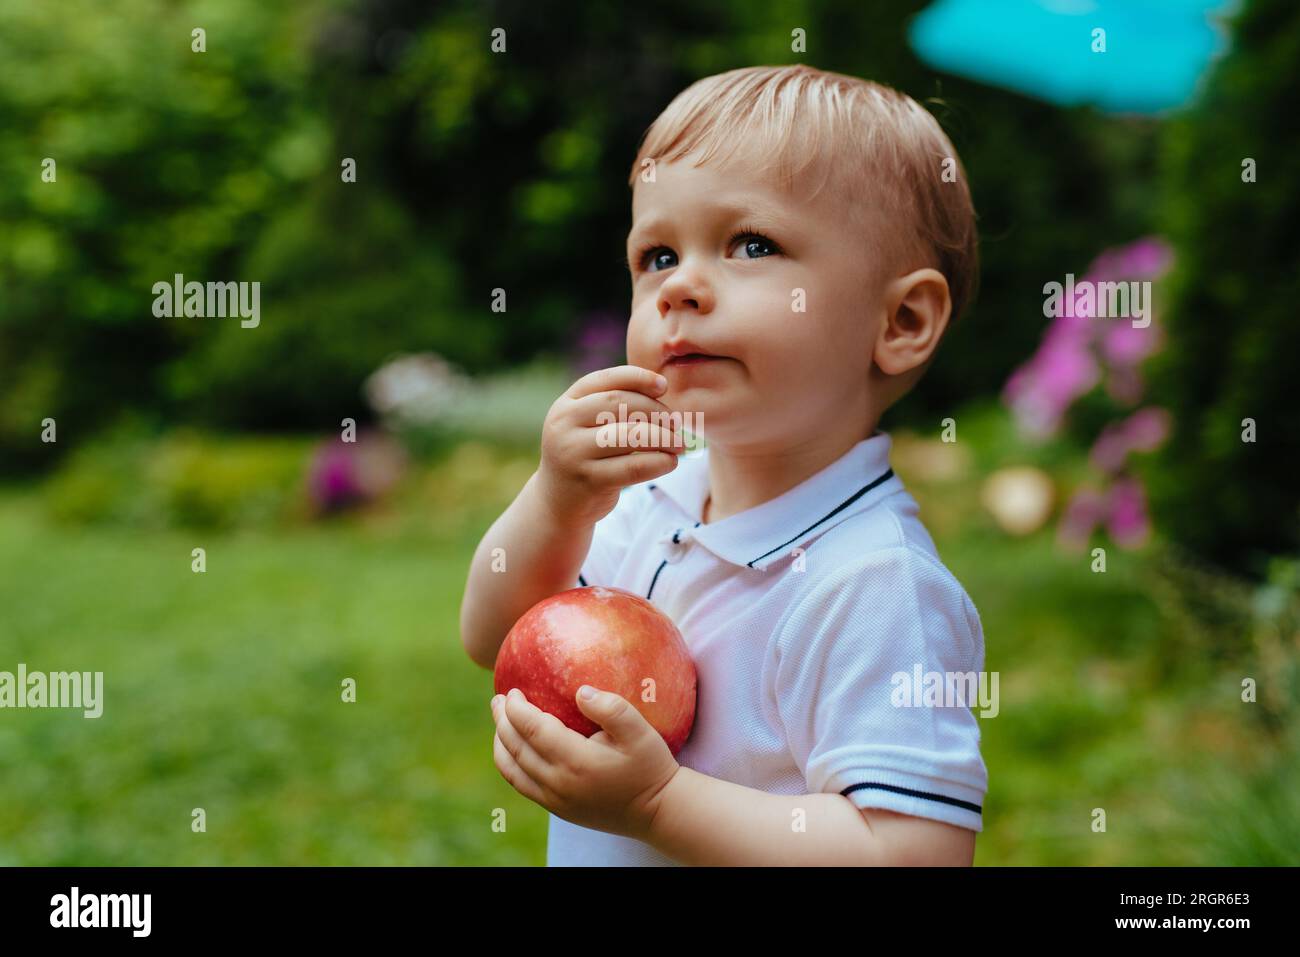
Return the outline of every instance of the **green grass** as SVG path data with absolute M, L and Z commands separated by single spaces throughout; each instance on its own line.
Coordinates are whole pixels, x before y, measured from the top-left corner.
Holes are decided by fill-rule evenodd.
M 293 864 L 499 865 L 544 863 L 546 812 L 512 791 L 491 759 L 490 675 L 472 664 L 460 647 L 456 620 L 468 561 L 480 534 L 531 470 L 530 456 L 471 446 L 411 479 L 388 509 L 352 519 L 250 532 L 191 532 L 115 524 L 65 525 L 51 519 L 39 489 L 0 491 L 0 669 L 103 671 L 105 712 L 97 721 L 59 710 L 0 710 L 0 865 Z M 1013 541 L 995 530 L 981 512 L 971 477 L 930 486 L 908 475 L 945 560 L 972 595 L 983 619 L 987 669 L 1000 672 L 1000 715 L 981 721 L 983 754 L 991 776 L 976 864 L 1295 864 L 1300 843 L 1300 741 L 1268 730 L 1239 698 L 1240 675 L 1254 673 L 1253 663 L 1209 661 L 1151 598 L 1150 556 L 1111 550 L 1106 574 L 1091 573 L 1087 557 L 1060 554 L 1047 531 Z M 207 572 L 190 571 L 194 547 L 206 548 Z M 356 679 L 357 702 L 340 700 L 343 679 Z M 190 830 L 194 808 L 206 810 L 207 832 Z M 1094 807 L 1106 810 L 1106 832 L 1092 830 Z M 496 807 L 506 809 L 506 831 L 491 828 Z
M 1148 596 L 1151 589 L 1145 556 L 1111 550 L 1106 574 L 1093 574 L 1085 557 L 1062 556 L 1045 535 L 1017 544 L 972 533 L 940 543 L 943 556 L 978 604 L 985 634 L 987 669 L 1001 674 L 1001 711 L 996 717 L 981 721 L 982 751 L 991 778 L 983 832 L 977 844 L 976 864 L 1041 865 L 1149 865 L 1300 864 L 1295 820 L 1300 819 L 1300 790 L 1287 790 L 1280 782 L 1295 780 L 1300 753 L 1295 739 L 1277 741 L 1265 734 L 1240 700 L 1235 673 L 1221 674 L 1198 659 L 1168 660 L 1180 641 Z M 1105 811 L 1105 832 L 1092 830 L 1096 808 Z
M 26 495 L 0 498 L 0 669 L 103 671 L 105 687 L 103 717 L 53 709 L 0 712 L 0 864 L 535 864 L 544 862 L 545 812 L 516 794 L 496 772 L 491 759 L 490 675 L 470 662 L 458 642 L 459 595 L 473 542 L 468 536 L 395 535 L 349 524 L 270 534 L 148 533 L 118 529 L 72 530 L 48 525 Z M 191 572 L 191 548 L 207 549 L 207 573 Z M 341 701 L 341 682 L 350 676 L 358 684 L 355 704 Z M 207 833 L 191 832 L 192 809 L 206 809 Z M 506 809 L 506 831 L 491 830 L 496 807 Z

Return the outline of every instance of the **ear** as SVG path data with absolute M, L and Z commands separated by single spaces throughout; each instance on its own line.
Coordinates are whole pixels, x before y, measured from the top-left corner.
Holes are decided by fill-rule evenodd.
M 891 281 L 886 285 L 884 298 L 885 314 L 878 334 L 873 357 L 875 364 L 887 375 L 898 375 L 920 366 L 931 357 L 946 329 L 951 311 L 951 298 L 947 280 L 938 270 L 929 267 L 919 269 Z

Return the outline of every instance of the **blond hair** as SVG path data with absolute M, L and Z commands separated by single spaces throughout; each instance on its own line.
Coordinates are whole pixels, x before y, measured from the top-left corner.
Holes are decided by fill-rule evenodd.
M 831 181 L 849 207 L 854 224 L 867 236 L 880 268 L 904 270 L 931 264 L 947 278 L 952 302 L 951 322 L 955 322 L 975 293 L 978 269 L 978 246 L 974 212 L 964 168 L 936 119 L 910 97 L 879 83 L 801 65 L 746 67 L 703 78 L 679 93 L 646 131 L 631 169 L 629 184 L 633 189 L 647 159 L 667 163 L 699 150 L 698 166 L 715 159 L 722 165 L 743 147 L 749 156 L 770 156 L 762 171 L 776 171 L 787 188 L 809 168 L 819 164 L 824 173 L 813 196 Z M 902 238 L 891 230 L 895 222 L 911 226 Z

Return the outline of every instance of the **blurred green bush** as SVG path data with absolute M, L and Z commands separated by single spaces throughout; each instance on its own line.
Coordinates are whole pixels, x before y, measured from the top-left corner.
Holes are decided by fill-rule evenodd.
M 364 384 L 368 401 L 390 431 L 400 436 L 410 449 L 418 453 L 444 452 L 464 441 L 480 442 L 537 452 L 544 420 L 551 406 L 575 380 L 568 365 L 545 355 L 511 369 L 471 378 L 436 354 L 426 353 L 399 357 L 379 368 Z
M 178 273 L 205 280 L 256 278 L 239 275 L 239 254 L 261 231 L 268 212 L 282 205 L 292 185 L 316 175 L 325 161 L 321 124 L 302 97 L 306 60 L 295 36 L 295 19 L 274 7 L 247 1 L 181 7 L 156 0 L 127 0 L 110 8 L 85 0 L 59 4 L 0 4 L 0 150 L 0 283 L 6 290 L 0 338 L 0 462 L 11 469 L 49 460 L 112 421 L 123 407 L 165 407 L 158 374 L 168 361 L 202 343 L 213 330 L 202 320 L 161 320 L 152 316 L 152 284 Z M 59 422 L 59 444 L 39 443 L 39 422 L 48 415 Z M 200 25 L 208 32 L 207 53 L 191 52 L 191 30 Z M 42 180 L 44 158 L 55 160 L 53 183 Z
M 1176 542 L 1223 567 L 1262 578 L 1269 554 L 1300 552 L 1300 420 L 1295 411 L 1300 334 L 1296 311 L 1300 298 L 1300 191 L 1295 159 L 1300 150 L 1300 117 L 1292 99 L 1300 85 L 1300 8 L 1287 0 L 1261 0 L 1245 5 L 1236 24 L 1233 50 L 1210 75 L 1201 101 L 1189 114 L 1169 120 L 1163 142 L 1164 233 L 1178 250 L 1166 309 L 1168 346 L 1156 361 L 1153 394 L 1174 412 L 1174 433 L 1150 485 L 1156 526 Z M 1255 420 L 1255 441 L 1243 441 L 1244 419 Z M 1243 181 L 1246 159 L 1256 163 L 1255 181 Z
M 317 0 L 289 8 L 246 0 L 176 7 L 160 0 L 127 0 L 110 8 L 84 0 L 59 5 L 0 4 L 0 199 L 0 284 L 6 291 L 0 331 L 0 469 L 10 472 L 44 464 L 113 423 L 123 410 L 146 409 L 165 421 L 266 430 L 333 427 L 342 416 L 366 417 L 358 385 L 387 355 L 403 349 L 438 348 L 481 359 L 491 328 L 467 322 L 457 296 L 457 273 L 443 245 L 417 224 L 395 185 L 380 170 L 341 104 L 324 102 L 316 73 L 324 50 L 347 39 L 351 13 Z M 261 282 L 261 323 L 247 330 L 230 319 L 154 317 L 152 285 L 180 273 L 188 280 Z M 41 420 L 57 420 L 59 443 L 40 442 Z M 341 181 L 342 158 L 358 160 L 358 183 Z M 191 51 L 191 29 L 206 28 L 206 52 Z M 52 183 L 42 178 L 45 158 L 55 160 Z
M 518 2 L 491 10 L 469 3 L 337 4 L 318 0 L 287 6 L 244 0 L 177 6 L 158 0 L 0 6 L 0 178 L 0 282 L 6 290 L 0 343 L 0 470 L 44 466 L 128 409 L 149 409 L 166 422 L 261 430 L 321 430 L 362 414 L 359 391 L 363 378 L 394 353 L 433 350 L 476 374 L 516 365 L 545 350 L 568 350 L 582 317 L 596 310 L 626 315 L 630 289 L 621 258 L 631 212 L 626 176 L 640 136 L 671 98 L 700 76 L 744 65 L 790 61 L 788 14 L 733 0 L 709 7 L 673 0 L 636 27 L 593 6 L 541 11 Z M 984 234 L 982 297 L 895 421 L 931 423 L 974 393 L 993 394 L 1042 331 L 1039 287 L 1105 245 L 1147 231 L 1152 122 L 1123 122 L 1053 106 L 928 71 L 903 42 L 906 21 L 926 0 L 801 8 L 798 21 L 819 43 L 815 65 L 888 81 L 930 104 L 950 130 L 971 176 Z M 222 320 L 153 318 L 151 285 L 178 273 L 189 279 L 262 282 L 262 323 L 253 330 Z M 510 24 L 507 56 L 492 53 L 488 39 L 499 19 Z M 50 415 L 59 421 L 59 444 L 40 443 L 40 421 Z M 207 29 L 207 52 L 191 52 L 191 29 Z M 57 183 L 41 182 L 44 157 L 58 161 Z M 356 183 L 341 182 L 342 159 L 356 160 Z M 489 308 L 498 288 L 507 295 L 506 313 Z
M 112 523 L 148 528 L 179 527 L 213 529 L 256 527 L 301 521 L 308 516 L 305 475 L 313 443 L 309 440 L 281 438 L 223 438 L 183 430 L 157 439 L 112 434 L 76 450 L 41 489 L 49 514 L 61 521 L 75 523 Z
M 973 398 L 993 396 L 1042 336 L 1042 283 L 1084 269 L 1097 250 L 1156 231 L 1174 241 L 1178 266 L 1168 309 L 1171 337 L 1154 399 L 1172 410 L 1177 430 L 1153 494 L 1157 529 L 1227 567 L 1262 569 L 1263 556 L 1300 543 L 1300 518 L 1287 463 L 1300 457 L 1300 423 L 1286 411 L 1300 331 L 1288 313 L 1300 292 L 1297 185 L 1284 174 L 1299 138 L 1287 95 L 1296 85 L 1298 14 L 1281 0 L 1246 5 L 1233 53 L 1220 64 L 1200 108 L 1168 119 L 1117 117 L 1058 107 L 928 70 L 903 41 L 907 21 L 928 2 L 801 5 L 797 22 L 818 40 L 814 57 L 790 54 L 788 13 L 732 0 L 708 6 L 671 0 L 635 26 L 591 6 L 541 11 L 518 1 L 490 9 L 462 1 L 433 8 L 416 0 L 351 4 L 312 0 L 289 7 L 244 0 L 176 6 L 161 0 L 72 0 L 59 4 L 0 4 L 0 289 L 0 473 L 44 467 L 132 410 L 167 426 L 319 433 L 369 415 L 361 392 L 365 378 L 396 354 L 434 351 L 476 376 L 514 367 L 546 351 L 569 351 L 583 315 L 626 315 L 630 287 L 620 259 L 630 218 L 627 170 L 645 128 L 676 94 L 699 77 L 744 65 L 797 60 L 890 83 L 924 102 L 947 128 L 970 175 L 981 231 L 982 289 L 969 314 L 952 330 L 922 385 L 891 410 L 885 426 L 930 430 Z M 222 319 L 155 319 L 152 284 L 180 273 L 188 279 L 262 282 L 262 322 L 253 330 Z M 523 432 L 539 417 L 476 410 L 471 426 Z M 491 52 L 490 30 L 509 21 L 507 55 Z M 1240 443 L 1241 418 L 1257 420 L 1258 443 Z M 57 419 L 59 443 L 40 442 L 42 419 Z M 1259 161 L 1258 182 L 1240 182 L 1243 157 Z M 207 52 L 190 50 L 195 26 L 207 29 Z M 42 181 L 43 159 L 57 160 L 57 181 Z M 343 160 L 356 160 L 356 182 L 341 181 Z

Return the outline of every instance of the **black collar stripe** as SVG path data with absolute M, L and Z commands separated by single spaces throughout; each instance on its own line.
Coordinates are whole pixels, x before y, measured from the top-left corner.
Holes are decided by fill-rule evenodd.
M 653 589 L 661 571 L 667 563 L 667 559 L 663 560 L 653 576 L 646 598 L 649 600 L 653 592 Z
M 840 792 L 844 796 L 861 789 L 877 789 L 908 796 L 926 799 L 956 806 L 978 813 L 982 813 L 982 806 L 973 803 L 954 798 L 886 784 L 876 783 L 859 783 L 846 788 Z
M 747 563 L 747 567 L 753 567 L 755 563 L 772 554 L 799 540 L 870 491 L 894 476 L 894 472 L 891 468 L 850 497 L 813 525 L 755 559 Z

